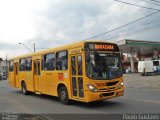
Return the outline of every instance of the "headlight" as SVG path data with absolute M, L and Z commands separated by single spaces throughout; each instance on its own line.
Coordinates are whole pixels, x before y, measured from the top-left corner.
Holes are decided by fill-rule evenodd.
M 123 87 L 125 85 L 123 84 L 125 83 L 121 82 L 118 87 L 119 89 Z
M 87 84 L 88 89 L 92 92 L 97 92 L 98 90 L 96 87 L 91 84 Z

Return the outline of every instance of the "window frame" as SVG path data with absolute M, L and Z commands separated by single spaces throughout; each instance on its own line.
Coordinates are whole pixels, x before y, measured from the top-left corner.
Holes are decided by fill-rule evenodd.
M 68 57 L 68 50 L 64 50 L 62 51 L 57 51 L 56 54 L 56 70 L 61 71 L 67 71 L 68 69 L 68 60 L 69 62 Z M 59 53 L 61 53 L 62 52 L 66 52 L 66 62 L 67 66 L 66 69 L 62 69 L 62 64 L 63 64 L 62 61 L 65 62 L 63 60 L 65 59 L 61 60 L 58 61 L 61 61 L 61 68 L 60 66 L 61 69 L 57 69 L 58 62 L 57 64 L 58 60 L 58 57 Z
M 21 72 L 26 71 L 26 58 L 23 58 L 19 59 L 19 71 Z M 25 62 L 24 70 L 21 69 L 22 63 L 21 65 L 21 60 L 25 60 L 25 61 L 24 64 Z
M 42 56 L 42 62 L 41 69 L 44 71 L 52 71 L 56 70 L 56 53 L 54 52 L 50 53 L 47 53 Z M 46 70 L 45 68 L 45 64 L 47 63 L 51 63 L 46 61 L 47 57 L 45 56 L 53 54 L 54 56 L 54 61 L 52 61 L 54 66 L 53 65 L 53 69 L 48 69 L 48 66 Z
M 14 70 L 14 61 L 12 59 L 9 63 L 9 72 L 13 72 Z M 12 68 L 11 70 L 11 61 L 13 63 Z
M 33 71 L 32 70 L 32 57 L 29 57 L 25 58 L 25 71 Z M 27 65 L 27 62 L 29 58 L 31 61 L 30 69 L 28 70 L 27 67 L 28 69 Z
M 119 60 L 119 64 L 120 68 L 119 66 L 120 69 L 119 69 L 122 73 L 122 64 L 121 57 L 119 52 L 112 53 L 108 52 L 104 52 L 98 51 L 99 52 L 89 51 L 90 52 L 86 51 L 85 54 L 85 75 L 89 78 L 93 80 L 110 80 L 118 78 L 123 76 L 123 72 L 120 76 L 116 76 L 115 78 L 111 78 L 109 77 L 105 79 L 95 78 L 91 76 L 86 72 L 88 72 L 87 68 L 88 70 L 87 65 L 88 60 L 90 63 L 91 59 L 91 56 L 89 57 L 87 57 L 87 53 L 89 55 L 91 55 L 91 52 L 92 54 L 92 55 L 96 53 L 101 54 L 99 53 L 106 54 L 111 54 L 116 55 Z M 107 73 L 109 73 L 108 71 Z
M 76 76 L 77 72 L 76 67 L 76 56 L 71 56 L 71 74 L 72 76 Z
M 82 76 L 83 74 L 83 65 L 82 60 L 83 62 L 82 57 L 82 55 L 77 55 L 77 63 L 78 64 L 77 67 L 78 72 L 77 70 L 78 76 Z M 78 58 L 79 56 L 81 59 Z M 80 63 L 80 67 L 79 65 Z

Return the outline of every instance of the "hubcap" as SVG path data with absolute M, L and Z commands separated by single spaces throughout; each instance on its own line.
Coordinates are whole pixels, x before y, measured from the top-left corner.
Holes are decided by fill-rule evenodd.
M 64 100 L 62 101 L 66 100 L 67 93 L 65 92 L 67 91 L 62 91 L 61 94 L 61 100 Z

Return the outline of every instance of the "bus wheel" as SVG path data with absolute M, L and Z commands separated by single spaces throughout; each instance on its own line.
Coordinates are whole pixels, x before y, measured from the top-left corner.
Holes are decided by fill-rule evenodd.
M 62 86 L 58 91 L 58 95 L 60 102 L 66 105 L 69 104 L 68 92 L 65 86 Z
M 25 95 L 29 94 L 28 93 L 25 82 L 22 82 L 21 87 L 22 93 Z

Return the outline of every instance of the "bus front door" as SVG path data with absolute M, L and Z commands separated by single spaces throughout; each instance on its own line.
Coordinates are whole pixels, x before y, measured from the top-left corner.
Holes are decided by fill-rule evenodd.
M 40 64 L 40 60 L 34 60 L 34 84 L 35 92 L 39 92 L 40 88 L 40 81 L 41 77 Z
M 83 71 L 82 67 L 83 69 L 82 62 L 82 55 L 74 55 L 72 56 L 71 57 L 71 86 L 72 98 L 77 99 L 83 99 L 84 97 L 83 81 L 83 73 L 82 69 Z

